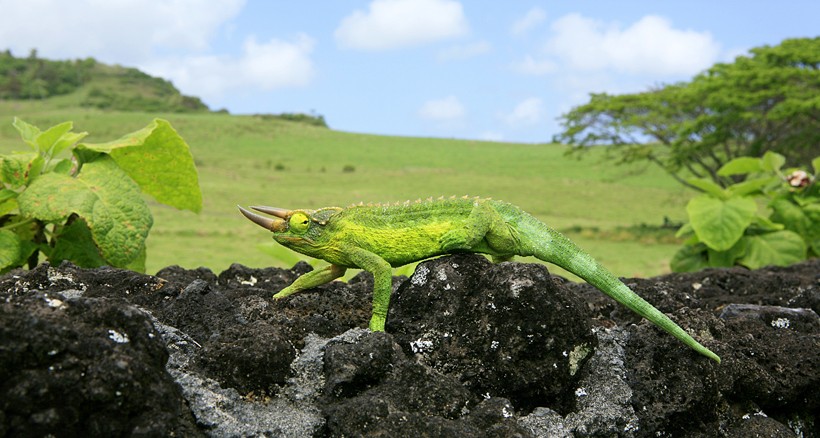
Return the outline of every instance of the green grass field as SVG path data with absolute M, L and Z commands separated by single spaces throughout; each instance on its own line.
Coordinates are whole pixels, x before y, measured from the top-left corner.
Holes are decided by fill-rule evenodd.
M 444 195 L 478 195 L 512 202 L 560 231 L 576 227 L 602 230 L 598 233 L 572 232 L 566 234 L 619 276 L 651 276 L 668 272 L 668 262 L 678 245 L 617 235 L 617 229 L 643 223 L 660 226 L 665 217 L 677 222 L 685 219 L 684 206 L 691 194 L 658 169 L 638 166 L 613 166 L 604 161 L 602 151 L 595 151 L 581 161 L 563 156 L 566 147 L 546 144 L 538 145 L 423 138 L 395 137 L 347 133 L 290 122 L 224 114 L 158 114 L 106 112 L 35 102 L 5 102 L 0 102 L 0 152 L 26 149 L 10 122 L 15 115 L 43 129 L 63 121 L 74 120 L 76 131 L 89 131 L 88 142 L 108 141 L 145 126 L 154 116 L 168 119 L 190 146 L 196 162 L 204 198 L 203 212 L 197 215 L 150 202 L 156 222 L 148 240 L 148 273 L 175 264 L 191 269 L 202 265 L 219 272 L 235 262 L 255 267 L 287 264 L 296 259 L 284 254 L 274 258 L 257 248 L 261 244 L 270 245 L 270 237 L 239 214 L 234 206 L 260 204 L 289 208 L 309 208 L 365 202 L 398 201 Z

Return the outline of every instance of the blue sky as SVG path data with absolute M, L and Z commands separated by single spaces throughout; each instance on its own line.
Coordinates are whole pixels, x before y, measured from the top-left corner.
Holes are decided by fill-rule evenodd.
M 590 92 L 619 93 L 641 91 L 655 85 L 688 79 L 714 63 L 729 60 L 755 46 L 774 45 L 789 37 L 812 37 L 820 34 L 820 2 L 798 0 L 781 2 L 745 1 L 515 1 L 509 2 L 433 0 L 311 1 L 213 0 L 72 0 L 0 0 L 0 46 L 22 57 L 36 46 L 41 56 L 60 60 L 92 56 L 102 61 L 137 67 L 170 80 L 185 93 L 200 96 L 213 109 L 226 108 L 232 113 L 314 112 L 324 115 L 332 128 L 353 132 L 529 142 L 546 142 L 560 129 L 556 118 L 574 105 L 583 104 Z

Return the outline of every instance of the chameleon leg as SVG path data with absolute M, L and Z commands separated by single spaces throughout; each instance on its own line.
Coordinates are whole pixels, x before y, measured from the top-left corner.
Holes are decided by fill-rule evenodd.
M 389 263 L 377 255 L 363 249 L 357 248 L 347 252 L 350 259 L 359 267 L 374 274 L 374 281 L 372 315 L 369 327 L 371 331 L 384 331 L 385 324 L 392 290 L 392 268 Z
M 495 212 L 485 203 L 478 200 L 473 207 L 469 216 L 463 226 L 455 228 L 445 233 L 440 239 L 441 249 L 447 252 L 458 250 L 471 250 L 477 243 L 481 241 L 490 229 L 492 217 Z
M 294 293 L 317 286 L 327 283 L 344 275 L 346 268 L 335 265 L 331 265 L 306 273 L 298 278 L 290 285 L 274 295 L 273 299 L 282 299 Z

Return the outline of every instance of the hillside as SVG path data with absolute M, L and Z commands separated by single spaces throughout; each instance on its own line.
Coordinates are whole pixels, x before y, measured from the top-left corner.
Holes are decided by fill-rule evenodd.
M 110 110 L 133 111 L 190 112 L 206 112 L 210 110 L 199 98 L 184 95 L 169 81 L 146 74 L 137 69 L 101 63 L 92 58 L 58 61 L 39 58 L 35 49 L 26 58 L 17 58 L 8 50 L 0 54 L 0 100 L 52 100 L 56 106 L 75 106 Z

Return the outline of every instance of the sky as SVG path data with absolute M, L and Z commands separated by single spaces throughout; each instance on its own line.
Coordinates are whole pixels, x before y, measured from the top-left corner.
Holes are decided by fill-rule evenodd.
M 297 112 L 322 114 L 333 129 L 363 133 L 537 143 L 548 142 L 560 129 L 559 115 L 588 100 L 589 93 L 633 93 L 668 83 L 687 80 L 717 62 L 728 62 L 756 46 L 777 44 L 786 38 L 820 36 L 820 2 L 815 0 L 763 1 L 710 0 L 538 1 L 378 0 L 321 1 L 237 0 L 0 0 L 0 49 L 11 49 L 16 56 L 25 56 L 35 47 L 41 57 L 56 59 L 95 58 L 100 61 L 134 67 L 169 80 L 185 94 L 199 96 L 211 109 L 226 109 L 234 114 Z

